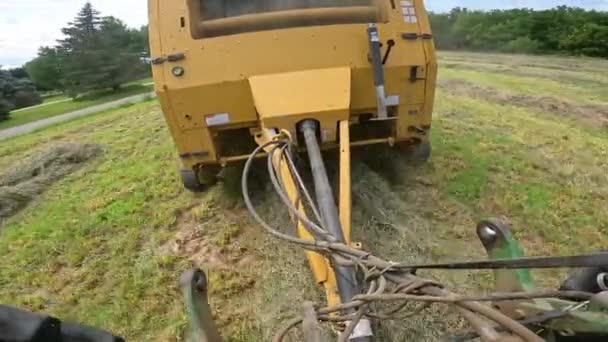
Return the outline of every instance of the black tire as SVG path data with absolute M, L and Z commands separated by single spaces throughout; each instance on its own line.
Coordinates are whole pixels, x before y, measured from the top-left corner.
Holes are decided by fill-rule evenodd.
M 400 145 L 399 148 L 405 157 L 410 161 L 414 163 L 423 163 L 427 162 L 430 158 L 432 153 L 432 147 L 430 141 L 423 141 L 414 144 Z
M 217 175 L 221 168 L 216 166 L 207 166 L 195 169 L 180 169 L 180 174 L 182 181 L 184 187 L 188 190 L 192 192 L 199 193 L 206 191 L 210 187 L 214 185 L 217 181 Z
M 196 193 L 205 191 L 206 187 L 198 180 L 198 176 L 194 170 L 185 169 L 181 169 L 180 172 L 181 179 L 184 187 L 188 190 Z

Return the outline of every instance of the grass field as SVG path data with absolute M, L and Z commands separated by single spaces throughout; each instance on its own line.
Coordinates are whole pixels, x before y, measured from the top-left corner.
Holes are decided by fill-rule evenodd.
M 9 170 L 26 156 L 64 142 L 101 145 L 102 153 L 51 186 L 24 209 L 0 224 L 0 303 L 10 304 L 109 329 L 133 341 L 181 341 L 186 324 L 181 295 L 176 284 L 180 273 L 196 263 L 208 271 L 211 279 L 211 302 L 228 341 L 266 341 L 281 321 L 294 317 L 300 301 L 320 299 L 300 251 L 267 237 L 250 218 L 239 197 L 236 176 L 198 196 L 182 191 L 177 174 L 177 156 L 156 102 L 152 101 L 89 117 L 3 142 L 0 146 L 0 170 Z M 432 137 L 434 155 L 429 163 L 416 167 L 404 164 L 392 151 L 373 158 L 354 158 L 354 236 L 368 248 L 390 260 L 417 261 L 443 261 L 486 257 L 473 229 L 477 220 L 495 215 L 508 220 L 530 255 L 578 253 L 603 249 L 608 243 L 608 90 L 607 60 L 452 53 L 442 53 L 440 79 Z M 462 322 L 440 306 L 421 318 L 385 325 L 386 340 L 435 340 L 462 327 Z M 491 273 L 456 272 L 432 275 L 462 291 L 486 289 L 491 286 Z M 287 225 L 288 219 L 277 214 L 283 209 L 264 184 L 259 186 L 255 202 L 273 223 Z M 553 271 L 536 274 L 541 285 L 555 287 L 563 273 Z
M 82 96 L 75 100 L 70 100 L 64 96 L 55 96 L 45 100 L 44 104 L 12 112 L 8 120 L 0 122 L 0 130 L 21 125 L 46 118 L 55 116 L 92 106 L 108 102 L 130 96 L 152 91 L 152 85 L 142 85 L 150 82 L 149 79 L 141 81 L 124 86 L 117 91 L 108 91 Z
M 56 94 L 54 95 L 48 96 L 44 98 L 43 104 L 45 104 L 53 102 L 57 102 L 71 99 L 68 96 L 60 94 Z M 27 109 L 28 108 L 24 108 L 23 110 Z

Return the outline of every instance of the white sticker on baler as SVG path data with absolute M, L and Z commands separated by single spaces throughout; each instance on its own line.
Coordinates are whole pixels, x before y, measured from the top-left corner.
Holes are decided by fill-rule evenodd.
M 415 6 L 412 1 L 401 1 L 400 3 L 401 5 L 402 15 L 404 22 L 409 23 L 417 23 L 416 10 Z
M 217 114 L 208 115 L 207 114 L 206 119 L 207 126 L 215 126 L 222 125 L 230 123 L 230 118 L 228 113 L 219 113 Z

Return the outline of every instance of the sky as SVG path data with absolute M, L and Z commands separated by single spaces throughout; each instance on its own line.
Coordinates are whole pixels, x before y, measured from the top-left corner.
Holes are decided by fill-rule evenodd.
M 0 0 L 0 63 L 4 68 L 19 66 L 35 57 L 40 46 L 54 45 L 56 40 L 62 37 L 60 30 L 72 19 L 87 0 Z M 454 7 L 465 7 L 475 9 L 483 9 L 524 7 L 540 9 L 549 8 L 561 5 L 567 5 L 608 11 L 608 0 L 426 0 L 426 8 L 433 11 L 446 11 Z M 139 27 L 147 23 L 147 0 L 90 0 L 94 7 L 100 11 L 102 15 L 111 15 L 119 18 L 132 27 Z

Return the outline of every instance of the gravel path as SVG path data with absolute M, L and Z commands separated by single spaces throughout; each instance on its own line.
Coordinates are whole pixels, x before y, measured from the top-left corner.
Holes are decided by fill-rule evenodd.
M 29 110 L 36 108 L 44 107 L 50 105 L 56 104 L 59 103 L 72 101 L 72 99 L 70 98 L 69 98 L 61 100 L 48 102 L 33 106 L 23 108 L 11 111 L 11 113 L 17 113 L 22 111 Z
M 0 130 L 0 141 L 8 139 L 17 136 L 33 132 L 33 131 L 80 117 L 89 115 L 116 108 L 127 104 L 131 104 L 141 102 L 145 100 L 151 96 L 154 97 L 156 93 L 152 92 L 128 97 L 114 101 L 101 104 L 89 107 L 64 114 L 48 118 L 18 126 L 2 130 Z

